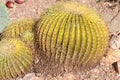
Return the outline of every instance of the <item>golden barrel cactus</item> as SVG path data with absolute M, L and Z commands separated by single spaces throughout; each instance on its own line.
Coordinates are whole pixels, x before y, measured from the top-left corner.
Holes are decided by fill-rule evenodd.
M 95 11 L 90 8 L 85 6 L 86 5 L 81 5 L 77 3 L 69 2 L 59 2 L 54 5 L 54 6 L 47 10 L 45 14 L 44 13 L 36 26 L 35 32 L 36 42 L 37 49 L 42 50 L 37 52 L 41 53 L 39 54 L 44 54 L 47 58 L 45 59 L 52 63 L 56 62 L 60 64 L 78 66 L 81 68 L 89 68 L 93 66 L 98 63 L 105 52 L 108 46 L 108 38 L 109 40 L 108 31 L 105 23 Z
M 31 41 L 32 40 L 33 42 L 33 39 L 31 39 L 30 38 L 32 35 L 32 38 L 34 37 L 33 34 L 32 30 L 33 32 L 33 26 L 34 28 L 35 21 L 31 19 L 22 19 L 18 20 L 14 22 L 12 22 L 9 24 L 8 25 L 3 31 L 2 34 L 3 38 L 21 38 L 24 42 L 24 40 L 27 41 Z M 27 36 L 26 35 L 28 34 L 28 33 L 32 33 L 28 35 L 30 36 Z M 23 36 L 26 36 L 25 39 Z M 29 40 L 26 40 L 27 39 Z
M 4 40 L 0 41 L 0 78 L 9 80 L 10 79 L 16 78 L 17 77 L 26 73 L 31 69 L 32 63 L 32 54 L 31 50 L 27 47 L 26 46 L 23 42 L 18 39 L 2 39 Z

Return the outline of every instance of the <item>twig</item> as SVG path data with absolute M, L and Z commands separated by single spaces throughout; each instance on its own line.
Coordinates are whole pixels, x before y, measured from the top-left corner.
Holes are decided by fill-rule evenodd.
M 120 12 L 120 8 L 118 11 L 113 17 L 110 22 L 110 25 L 111 23 L 117 16 Z

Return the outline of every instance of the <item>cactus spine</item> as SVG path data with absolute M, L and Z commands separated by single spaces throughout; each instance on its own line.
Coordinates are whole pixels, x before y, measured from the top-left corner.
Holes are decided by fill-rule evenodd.
M 108 31 L 106 25 L 102 19 L 97 14 L 94 10 L 83 5 L 79 5 L 78 3 L 68 2 L 59 2 L 56 4 L 45 13 L 40 20 L 36 26 L 36 37 L 35 41 L 40 50 L 42 50 L 43 54 L 45 54 L 48 60 L 48 61 L 55 62 L 57 61 L 58 63 L 66 65 L 66 64 L 70 65 L 73 64 L 77 66 L 78 64 L 80 68 L 89 68 L 98 63 L 101 57 L 102 57 L 106 50 L 108 46 Z
M 32 55 L 31 50 L 27 47 L 26 46 L 23 42 L 18 39 L 3 39 L 0 43 L 0 77 L 4 79 L 10 79 L 15 78 L 21 75 L 26 73 L 30 70 L 32 63 Z

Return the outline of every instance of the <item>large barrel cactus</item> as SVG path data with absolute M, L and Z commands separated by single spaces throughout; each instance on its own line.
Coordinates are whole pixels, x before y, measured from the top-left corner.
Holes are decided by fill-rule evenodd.
M 17 39 L 3 39 L 0 43 L 0 78 L 4 79 L 8 79 L 6 80 L 10 79 L 15 78 L 23 74 L 27 73 L 30 69 L 32 65 L 32 55 L 31 50 L 27 47 L 26 46 L 23 42 Z
M 43 15 L 37 24 L 35 33 L 37 50 L 42 50 L 37 52 L 41 53 L 39 54 L 43 54 L 47 57 L 45 59 L 52 63 L 52 64 L 57 62 L 57 63 L 65 65 L 79 66 L 79 68 L 89 68 L 97 64 L 98 63 L 105 52 L 108 46 L 108 31 L 105 23 L 95 11 L 90 8 L 85 6 L 86 5 L 81 5 L 77 3 L 69 2 L 58 2 L 52 7 L 44 14 Z
M 35 22 L 34 20 L 30 19 L 21 19 L 14 22 L 10 22 L 12 23 L 8 24 L 8 26 L 3 30 L 2 35 L 3 38 L 20 38 L 24 41 L 33 41 L 33 36 L 34 38 L 33 33 L 33 29 Z
M 0 3 L 0 33 L 1 33 L 8 23 L 9 19 L 9 12 L 5 4 L 1 2 Z

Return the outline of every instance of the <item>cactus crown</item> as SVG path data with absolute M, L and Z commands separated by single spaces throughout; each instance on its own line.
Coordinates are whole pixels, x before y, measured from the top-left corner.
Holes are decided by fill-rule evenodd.
M 0 2 L 0 34 L 6 26 L 9 20 L 9 13 L 7 8 L 4 3 Z
M 82 4 L 77 3 L 73 2 L 75 3 L 69 1 L 63 2 L 65 1 L 61 1 L 57 3 L 52 7 L 52 9 L 57 10 L 61 12 L 62 11 L 75 14 L 84 15 L 94 15 L 95 17 L 96 12 L 92 9 Z M 50 8 L 50 10 L 51 10 L 51 9 Z M 98 17 L 98 14 L 97 15 Z
M 87 12 L 85 10 L 87 9 L 85 7 L 81 6 L 77 3 L 67 2 L 59 2 L 52 7 L 56 8 L 56 10 L 59 9 L 61 11 L 65 11 L 70 13 L 71 11 L 71 13 L 82 14 L 83 12 L 83 14 Z M 62 6 L 61 7 L 61 5 L 62 5 Z
M 27 31 L 21 34 L 21 39 L 24 41 L 29 42 L 33 42 L 34 40 L 34 35 L 32 31 Z
M 4 79 L 5 77 L 5 79 L 9 79 L 16 78 L 16 77 L 21 75 L 24 74 L 30 70 L 32 62 L 32 54 L 31 50 L 27 47 L 26 46 L 23 42 L 18 39 L 3 39 L 0 43 L 0 77 Z

